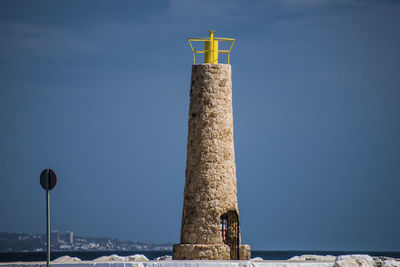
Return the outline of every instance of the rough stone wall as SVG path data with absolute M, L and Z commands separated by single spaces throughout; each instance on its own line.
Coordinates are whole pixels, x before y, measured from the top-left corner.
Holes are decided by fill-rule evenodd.
M 222 244 L 206 244 L 208 245 L 202 244 L 180 244 L 174 246 L 173 257 L 174 259 L 185 260 L 230 260 L 230 249 L 228 245 Z
M 198 244 L 212 244 L 223 243 L 220 231 L 220 216 L 230 210 L 238 211 L 236 192 L 236 175 L 233 134 L 231 66 L 227 64 L 201 64 L 192 66 L 192 72 L 190 96 L 188 146 L 187 147 L 186 176 L 184 196 L 184 204 L 181 234 L 181 243 Z
M 226 257 L 226 246 L 222 239 L 220 228 L 220 216 L 229 211 L 234 211 L 238 214 L 236 173 L 233 134 L 232 92 L 231 71 L 231 66 L 227 64 L 201 64 L 192 66 L 189 115 L 189 126 L 187 150 L 186 175 L 184 194 L 184 202 L 180 244 L 209 244 L 208 249 L 224 252 L 224 256 L 214 256 L 207 259 L 222 259 L 221 257 L 229 259 L 229 253 Z M 176 246 L 174 257 L 184 259 L 175 255 L 179 251 L 188 251 L 187 246 Z M 219 244 L 219 248 L 212 248 L 214 244 Z M 240 243 L 240 229 L 239 231 L 239 245 Z
M 248 245 L 240 245 L 239 254 L 239 259 L 242 260 L 249 260 L 251 257 L 251 253 L 250 246 Z

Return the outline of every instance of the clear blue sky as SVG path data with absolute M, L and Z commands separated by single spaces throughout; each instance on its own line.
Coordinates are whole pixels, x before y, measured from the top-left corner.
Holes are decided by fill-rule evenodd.
M 2 0 L 0 6 L 0 231 L 45 232 L 45 194 L 39 184 L 39 173 L 48 166 L 56 171 L 59 181 L 51 196 L 53 229 L 89 236 L 107 236 L 141 241 L 162 242 L 178 242 L 183 201 L 190 77 L 192 57 L 187 38 L 205 36 L 210 29 L 216 30 L 215 36 L 237 38 L 232 54 L 234 122 L 239 204 L 243 242 L 257 249 L 299 249 L 400 250 L 400 73 L 400 1 L 338 0 L 204 1 L 171 0 L 167 1 L 16 1 Z

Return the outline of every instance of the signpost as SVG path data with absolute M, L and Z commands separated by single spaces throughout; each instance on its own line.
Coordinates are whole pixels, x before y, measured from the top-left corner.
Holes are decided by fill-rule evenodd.
M 46 190 L 46 216 L 47 222 L 46 226 L 47 242 L 47 267 L 51 266 L 50 265 L 50 206 L 49 191 L 53 189 L 55 186 L 57 182 L 57 178 L 55 173 L 52 169 L 46 168 L 48 169 L 43 170 L 40 176 L 40 183 L 42 187 L 42 188 Z

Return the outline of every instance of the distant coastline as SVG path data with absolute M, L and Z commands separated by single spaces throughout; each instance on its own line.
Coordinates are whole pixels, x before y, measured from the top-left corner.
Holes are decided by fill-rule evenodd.
M 166 255 L 172 255 L 172 243 L 162 243 L 158 244 L 125 240 L 120 240 L 115 238 L 103 237 L 90 237 L 74 236 L 73 232 L 60 233 L 59 231 L 52 231 L 51 236 L 51 259 L 53 260 L 66 255 L 84 260 L 90 261 L 100 257 L 115 254 L 122 256 L 126 256 L 136 254 L 144 254 L 148 259 L 152 259 Z M 33 261 L 41 261 L 45 260 L 46 254 L 46 236 L 43 234 L 21 233 L 13 232 L 0 232 L 0 262 L 9 262 L 22 261 L 26 262 Z M 251 257 L 255 258 L 259 257 L 265 260 L 287 260 L 293 257 L 303 255 L 330 255 L 334 256 L 354 254 L 360 254 L 369 255 L 372 257 L 381 257 L 400 258 L 400 251 L 367 251 L 345 250 L 341 251 L 337 250 L 251 250 Z
M 51 251 L 67 252 L 80 251 L 165 251 L 172 250 L 172 243 L 154 243 L 125 240 L 121 240 L 116 238 L 102 237 L 92 237 L 74 236 L 73 232 L 69 231 L 65 233 L 60 232 L 55 230 L 51 232 Z M 7 232 L 0 232 L 0 252 L 46 252 L 46 234 L 29 233 Z

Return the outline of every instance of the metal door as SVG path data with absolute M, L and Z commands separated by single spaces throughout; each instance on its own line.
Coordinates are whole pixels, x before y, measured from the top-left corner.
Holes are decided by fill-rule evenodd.
M 230 249 L 230 258 L 231 260 L 235 260 L 239 259 L 239 225 L 238 216 L 236 212 L 237 211 L 230 211 L 225 214 L 221 216 L 221 228 L 222 238 L 225 244 L 229 245 Z

